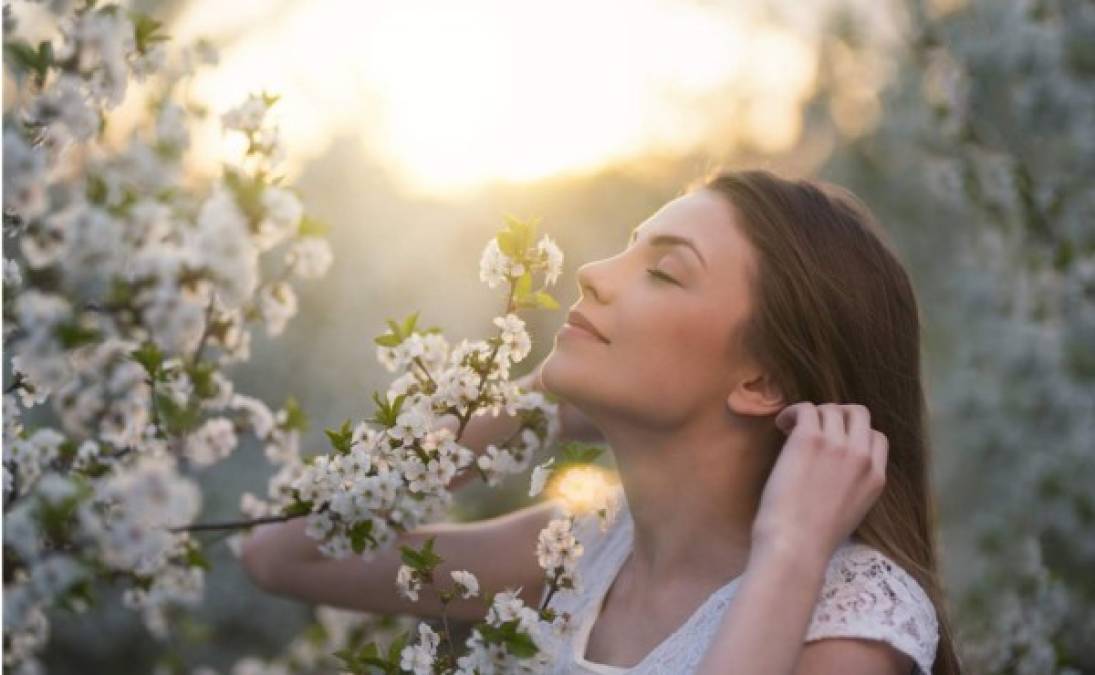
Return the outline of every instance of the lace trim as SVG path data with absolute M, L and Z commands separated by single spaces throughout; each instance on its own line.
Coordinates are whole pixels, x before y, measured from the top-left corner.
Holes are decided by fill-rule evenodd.
M 913 658 L 920 674 L 929 675 L 935 656 L 938 640 L 938 623 L 933 604 L 919 584 L 902 568 L 880 552 L 863 543 L 851 542 L 839 549 L 831 560 L 826 572 L 826 579 L 805 638 L 807 642 L 828 637 L 858 637 L 883 641 Z

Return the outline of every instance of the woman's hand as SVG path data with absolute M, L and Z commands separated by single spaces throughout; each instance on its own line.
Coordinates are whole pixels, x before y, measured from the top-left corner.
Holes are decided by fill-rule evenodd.
M 820 560 L 827 561 L 840 543 L 855 529 L 883 491 L 889 445 L 885 435 L 871 428 L 868 408 L 861 405 L 815 404 L 808 402 L 799 402 L 782 409 L 775 419 L 776 426 L 789 435 L 764 488 L 753 529 L 754 545 L 759 555 L 774 549 L 799 555 L 820 556 Z

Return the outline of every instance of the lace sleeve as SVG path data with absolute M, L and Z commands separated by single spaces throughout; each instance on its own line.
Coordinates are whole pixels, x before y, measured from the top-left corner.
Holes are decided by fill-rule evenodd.
M 833 637 L 855 637 L 883 641 L 911 657 L 916 664 L 916 675 L 930 675 L 938 641 L 938 624 L 933 604 L 919 584 L 902 568 L 876 549 L 862 543 L 848 541 L 837 550 L 827 568 L 825 581 L 805 638 L 806 642 Z

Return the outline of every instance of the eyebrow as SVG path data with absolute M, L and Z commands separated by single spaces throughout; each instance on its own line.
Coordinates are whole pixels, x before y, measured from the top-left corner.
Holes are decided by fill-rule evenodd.
M 699 259 L 704 268 L 708 267 L 705 259 L 693 241 L 685 237 L 669 234 L 661 234 L 653 236 L 649 240 L 650 246 L 675 246 L 685 246 L 691 249 Z M 636 226 L 631 232 L 629 240 L 629 244 L 636 241 L 638 234 L 639 226 Z

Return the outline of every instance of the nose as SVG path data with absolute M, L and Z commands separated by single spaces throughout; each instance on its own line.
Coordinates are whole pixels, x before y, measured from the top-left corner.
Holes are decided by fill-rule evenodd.
M 602 274 L 604 260 L 588 262 L 579 267 L 576 272 L 576 277 L 582 296 L 589 294 L 598 302 L 603 303 L 606 299 L 605 287 L 603 284 Z

